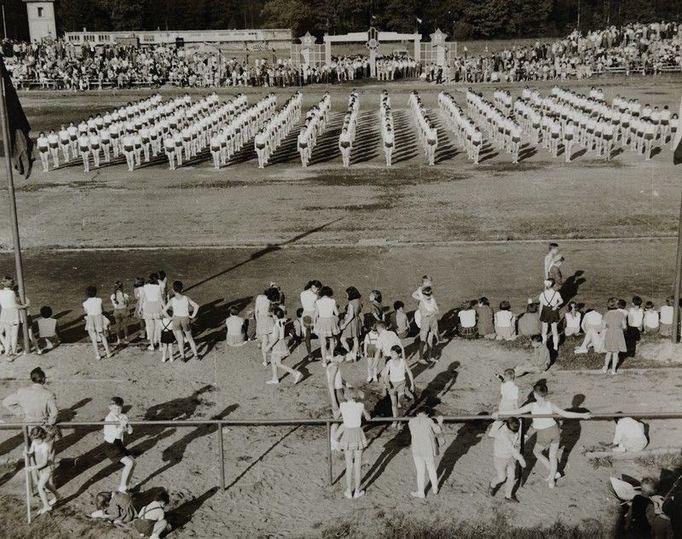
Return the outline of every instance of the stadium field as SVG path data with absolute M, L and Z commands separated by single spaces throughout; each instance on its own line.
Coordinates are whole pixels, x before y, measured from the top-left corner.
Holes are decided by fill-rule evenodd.
M 287 361 L 304 369 L 304 383 L 294 387 L 286 377 L 278 389 L 263 385 L 268 375 L 254 342 L 236 350 L 224 344 L 223 322 L 230 304 L 246 310 L 269 281 L 276 281 L 294 301 L 307 280 L 315 278 L 333 287 L 339 303 L 347 286 L 382 290 L 386 306 L 399 299 L 406 303 L 424 272 L 434 276 L 442 311 L 451 311 L 465 300 L 487 295 L 493 306 L 508 299 L 517 314 L 541 288 L 541 266 L 548 240 L 560 241 L 573 299 L 603 311 L 607 298 L 639 295 L 660 305 L 672 288 L 681 182 L 667 146 L 649 161 L 626 150 L 607 163 L 580 152 L 569 165 L 540 148 L 525 146 L 519 165 L 491 148 L 481 164 L 475 167 L 444 126 L 435 98 L 444 87 L 464 106 L 464 87 L 404 83 L 388 85 L 397 126 L 395 166 L 384 168 L 378 122 L 380 84 L 360 84 L 360 123 L 352 167 L 343 170 L 337 142 L 350 85 L 302 87 L 305 111 L 330 90 L 333 106 L 332 121 L 313 152 L 311 167 L 300 168 L 292 133 L 266 169 L 259 170 L 250 146 L 228 168 L 213 170 L 209 155 L 173 172 L 161 158 L 131 173 L 120 162 L 86 173 L 75 163 L 44 174 L 38 166 L 29 180 L 17 179 L 19 219 L 25 253 L 27 292 L 34 308 L 49 303 L 58 314 L 66 345 L 41 357 L 32 356 L 1 366 L 3 395 L 24 384 L 29 369 L 42 365 L 68 419 L 101 420 L 111 394 L 124 394 L 133 419 L 325 417 L 329 412 L 321 363 L 304 361 L 300 346 Z M 343 504 L 342 456 L 334 456 L 334 486 L 326 485 L 326 438 L 322 428 L 233 428 L 224 434 L 228 490 L 218 491 L 217 434 L 209 428 L 139 429 L 128 442 L 139 455 L 136 481 L 142 494 L 164 487 L 173 494 L 172 520 L 182 537 L 250 537 L 401 537 L 395 522 L 427 531 L 441 525 L 473 525 L 465 535 L 495 536 L 495 526 L 545 531 L 543 537 L 564 537 L 546 529 L 557 521 L 582 526 L 594 537 L 614 537 L 620 505 L 607 491 L 609 475 L 654 475 L 666 480 L 682 463 L 675 460 L 589 461 L 582 450 L 609 440 L 613 429 L 607 423 L 564 423 L 562 442 L 566 475 L 549 497 L 539 465 L 530 464 L 521 504 L 512 507 L 486 495 L 492 442 L 477 423 L 449 427 L 439 472 L 445 482 L 441 493 L 424 504 L 409 497 L 413 473 L 407 437 L 380 426 L 371 429 L 363 469 L 368 495 L 361 501 Z M 118 350 L 113 359 L 95 363 L 81 323 L 85 286 L 95 284 L 106 298 L 115 279 L 123 279 L 130 293 L 133 278 L 161 269 L 184 282 L 190 296 L 203 306 L 196 330 L 202 361 L 161 365 L 158 355 L 135 345 Z M 600 374 L 601 355 L 571 360 L 571 340 L 546 377 L 555 402 L 561 406 L 594 411 L 677 409 L 682 368 L 638 357 L 627 359 L 619 377 Z M 446 414 L 490 412 L 497 407 L 499 388 L 492 374 L 527 357 L 525 345 L 454 339 L 444 344 L 439 365 L 416 369 L 419 396 Z M 71 502 L 68 511 L 52 515 L 54 530 L 94 530 L 75 515 L 92 511 L 92 493 L 111 487 L 110 471 L 99 457 L 100 432 L 68 432 L 60 450 L 60 492 Z M 20 95 L 35 133 L 149 95 L 150 90 L 118 92 L 27 92 Z M 609 99 L 618 94 L 677 110 L 680 78 L 630 78 L 562 82 L 568 88 L 603 87 Z M 439 128 L 440 147 L 435 167 L 427 167 L 407 105 L 408 92 L 416 87 Z M 2 491 L 21 497 L 23 474 L 9 474 L 21 453 L 21 437 L 0 432 L 0 453 L 8 464 L 0 473 Z M 682 444 L 682 421 L 651 421 L 650 436 L 672 446 Z M 364 363 L 349 365 L 348 381 L 367 391 L 367 408 L 385 416 L 377 390 L 364 383 Z M 0 214 L 0 244 L 11 245 L 6 213 Z M 489 100 L 496 87 L 508 87 L 516 96 L 523 86 L 478 85 Z M 0 272 L 13 274 L 11 254 L 0 254 Z M 268 90 L 248 88 L 250 103 Z M 275 89 L 281 104 L 294 89 Z M 100 537 L 128 537 L 121 532 L 101 530 Z M 531 375 L 519 384 L 526 393 L 535 381 Z M 535 84 L 548 94 L 553 82 Z M 185 91 L 161 89 L 164 97 Z M 210 90 L 192 89 L 191 95 L 206 95 Z M 5 190 L 0 192 L 0 205 L 7 203 Z M 235 93 L 221 88 L 220 98 Z M 646 338 L 643 346 L 661 345 Z

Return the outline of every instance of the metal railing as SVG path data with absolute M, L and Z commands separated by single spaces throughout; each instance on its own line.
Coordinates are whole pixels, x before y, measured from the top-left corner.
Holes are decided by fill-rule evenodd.
M 224 435 L 224 429 L 231 427 L 264 426 L 326 426 L 327 465 L 329 486 L 333 485 L 333 465 L 332 450 L 330 442 L 332 425 L 342 423 L 342 419 L 328 418 L 318 419 L 229 419 L 183 420 L 132 420 L 127 423 L 132 426 L 149 426 L 183 428 L 202 426 L 215 426 L 218 439 L 218 453 L 220 473 L 220 489 L 226 491 Z M 530 414 L 518 415 L 500 414 L 495 416 L 488 414 L 452 416 L 443 416 L 443 423 L 455 424 L 459 423 L 488 422 L 509 417 L 516 417 L 520 419 L 547 418 L 572 421 L 608 421 L 619 418 L 628 417 L 636 419 L 663 420 L 682 419 L 682 412 L 619 412 L 617 413 L 590 413 L 590 419 L 574 418 L 566 418 L 557 414 Z M 91 421 L 83 422 L 64 422 L 54 424 L 61 429 L 75 429 L 109 425 L 118 425 L 119 422 Z M 44 426 L 39 422 L 14 422 L 10 423 L 0 423 L 0 430 L 23 430 L 25 444 L 28 446 L 28 429 L 33 426 Z M 371 425 L 408 422 L 413 416 L 383 417 L 366 420 L 366 424 Z M 30 499 L 34 488 L 30 474 L 26 472 L 26 494 L 27 522 L 31 524 L 31 512 Z M 27 467 L 28 463 L 24 458 L 24 466 Z M 522 422 L 522 437 L 524 423 Z

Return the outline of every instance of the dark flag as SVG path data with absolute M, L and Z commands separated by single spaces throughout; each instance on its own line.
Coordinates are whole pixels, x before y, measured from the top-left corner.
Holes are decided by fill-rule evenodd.
M 7 119 L 10 133 L 9 142 L 10 154 L 14 168 L 22 175 L 28 178 L 30 174 L 33 160 L 33 144 L 29 135 L 31 127 L 24 112 L 13 84 L 4 64 L 4 59 L 0 55 L 0 71 L 4 88 L 4 92 L 7 114 Z
M 676 165 L 682 163 L 682 128 L 678 125 L 673 144 L 673 163 Z M 682 118 L 682 101 L 681 99 L 680 107 L 680 111 L 677 118 Z

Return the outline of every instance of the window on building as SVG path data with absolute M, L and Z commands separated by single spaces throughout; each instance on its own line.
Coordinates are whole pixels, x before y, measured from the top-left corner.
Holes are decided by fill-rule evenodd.
M 43 7 L 37 7 L 37 16 L 39 17 L 43 17 Z

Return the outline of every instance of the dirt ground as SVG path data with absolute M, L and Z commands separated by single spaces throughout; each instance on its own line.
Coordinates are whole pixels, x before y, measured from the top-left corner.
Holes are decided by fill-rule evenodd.
M 293 303 L 305 280 L 316 277 L 332 285 L 338 293 L 353 283 L 366 295 L 369 288 L 380 287 L 388 304 L 400 298 L 411 308 L 409 294 L 422 272 L 432 272 L 443 310 L 457 306 L 462 299 L 486 293 L 493 303 L 509 298 L 516 312 L 522 310 L 526 297 L 537 292 L 537 273 L 545 246 L 531 242 L 512 245 L 469 245 L 430 247 L 286 248 L 265 251 L 221 249 L 93 252 L 30 252 L 25 260 L 35 306 L 49 302 L 58 314 L 65 341 L 72 342 L 44 356 L 31 356 L 1 366 L 1 395 L 23 384 L 31 367 L 42 365 L 67 420 L 100 420 L 110 395 L 121 394 L 130 405 L 131 419 L 245 418 L 285 418 L 328 417 L 327 399 L 320 364 L 304 362 L 304 351 L 296 349 L 288 363 L 301 366 L 307 378 L 294 388 L 286 377 L 277 389 L 263 384 L 269 373 L 262 367 L 255 344 L 234 350 L 225 345 L 221 327 L 229 304 L 245 309 L 269 279 L 277 279 Z M 416 506 L 408 494 L 414 481 L 407 437 L 378 426 L 368 431 L 372 442 L 363 461 L 367 499 L 347 504 L 343 499 L 342 457 L 334 457 L 334 486 L 328 487 L 324 428 L 314 427 L 235 427 L 225 435 L 227 492 L 219 491 L 216 433 L 206 427 L 137 430 L 129 444 L 140 454 L 135 475 L 142 499 L 161 486 L 171 491 L 174 523 L 182 528 L 178 537 L 215 537 L 228 528 L 232 537 L 317 536 L 329 525 L 361 519 L 369 533 L 385 515 L 420 515 L 437 522 L 451 516 L 453 505 L 464 522 L 474 513 L 500 514 L 516 526 L 532 527 L 560 520 L 572 525 L 590 519 L 603 524 L 608 537 L 617 507 L 608 490 L 608 476 L 627 473 L 635 477 L 671 474 L 653 464 L 621 463 L 595 469 L 582 455 L 580 447 L 608 441 L 613 432 L 610 422 L 569 423 L 563 428 L 567 477 L 550 497 L 537 467 L 519 493 L 520 507 L 509 508 L 485 497 L 492 447 L 483 423 L 449 427 L 447 444 L 439 467 L 445 482 L 441 495 Z M 201 322 L 195 327 L 203 361 L 161 366 L 158 356 L 135 346 L 117 351 L 113 359 L 96 364 L 84 337 L 79 307 L 82 286 L 94 282 L 104 291 L 114 277 L 130 282 L 135 273 L 162 268 L 191 287 L 188 293 L 202 305 Z M 599 308 L 611 293 L 659 298 L 668 293 L 665 276 L 671 272 L 674 243 L 667 239 L 628 242 L 566 243 L 567 273 L 584 272 L 575 297 Z M 415 368 L 421 402 L 443 414 L 474 414 L 495 409 L 498 391 L 492 373 L 521 361 L 528 352 L 522 347 L 455 339 L 445 346 L 437 368 Z M 622 374 L 615 378 L 598 374 L 599 358 L 586 370 L 568 370 L 559 362 L 546 375 L 555 403 L 568 407 L 584 407 L 594 412 L 675 410 L 675 393 L 682 385 L 682 368 L 630 369 L 627 359 Z M 115 485 L 115 471 L 107 467 L 99 450 L 100 432 L 69 432 L 60 452 L 62 463 L 57 475 L 60 490 L 69 500 L 68 511 L 89 511 L 95 492 Z M 682 421 L 650 421 L 652 448 L 682 444 Z M 375 388 L 365 386 L 363 364 L 346 364 L 343 376 L 368 392 L 368 408 L 378 415 L 388 415 L 387 402 L 379 403 Z M 1 491 L 21 495 L 23 475 L 9 467 Z M 3 434 L 0 453 L 10 461 L 19 457 L 19 437 Z M 644 252 L 670 253 L 655 271 Z M 5 254 L 0 267 L 11 272 L 11 259 Z M 528 377 L 521 382 L 524 394 L 536 379 Z M 617 260 L 620 254 L 633 261 L 626 267 Z M 60 510 L 54 517 L 70 521 Z
M 306 379 L 294 388 L 287 377 L 276 389 L 264 384 L 268 374 L 253 343 L 237 350 L 226 346 L 222 329 L 229 305 L 246 311 L 270 279 L 280 283 L 292 308 L 304 283 L 314 277 L 333 287 L 339 304 L 346 286 L 357 286 L 366 298 L 371 288 L 381 289 L 387 306 L 399 299 L 414 309 L 410 294 L 424 272 L 433 275 L 441 310 L 450 312 L 464 300 L 486 295 L 494 306 L 506 298 L 517 313 L 524 310 L 526 299 L 540 293 L 541 266 L 548 239 L 559 239 L 566 261 L 562 272 L 571 279 L 565 296 L 602 310 L 609 296 L 628 298 L 636 294 L 660 304 L 671 291 L 679 201 L 679 173 L 672 166 L 668 147 L 647 162 L 627 151 L 608 164 L 581 155 L 570 165 L 528 148 L 523 163 L 512 167 L 506 155 L 492 155 L 477 168 L 469 163 L 451 135 L 442 130 L 438 166 L 426 168 L 406 107 L 408 90 L 418 87 L 428 107 L 436 107 L 436 86 L 421 84 L 390 86 L 398 129 L 398 164 L 390 171 L 383 167 L 376 127 L 379 85 L 361 85 L 361 117 L 357 153 L 350 171 L 341 169 L 336 140 L 350 86 L 330 87 L 335 112 L 307 170 L 301 169 L 289 139 L 271 167 L 258 171 L 249 150 L 226 170 L 214 171 L 205 159 L 171 174 L 161 161 L 130 174 L 120 163 L 86 175 L 75 165 L 16 182 L 28 293 L 35 308 L 48 303 L 55 309 L 66 344 L 48 354 L 0 364 L 0 397 L 25 384 L 30 370 L 40 364 L 47 372 L 49 386 L 57 393 L 63 420 L 101 420 L 112 394 L 125 398 L 132 419 L 247 418 L 321 418 L 329 415 L 322 367 L 296 348 L 288 362 L 302 368 Z M 129 441 L 139 461 L 134 475 L 140 502 L 162 487 L 171 493 L 171 519 L 178 537 L 323 537 L 331 527 L 349 525 L 344 537 L 376 536 L 386 519 L 417 518 L 436 523 L 454 519 L 471 523 L 505 517 L 511 526 L 530 528 L 559 522 L 599 524 L 603 538 L 613 536 L 619 506 L 608 490 L 608 476 L 656 476 L 666 484 L 679 469 L 653 461 L 590 463 L 580 450 L 612 438 L 611 422 L 565 422 L 562 432 L 566 476 L 552 492 L 542 482 L 542 470 L 530 462 L 527 480 L 518 493 L 521 505 L 510 507 L 484 494 L 491 471 L 492 442 L 485 434 L 486 424 L 450 425 L 438 472 L 445 484 L 440 495 L 416 504 L 409 495 L 414 482 L 408 435 L 373 425 L 363 467 L 367 498 L 349 503 L 343 499 L 342 457 L 334 456 L 334 485 L 328 486 L 324 427 L 234 427 L 224 434 L 227 491 L 220 491 L 217 433 L 207 427 L 138 428 Z M 202 307 L 196 329 L 202 361 L 161 365 L 158 356 L 135 346 L 117 350 L 113 359 L 96 363 L 83 333 L 81 307 L 85 286 L 95 284 L 106 298 L 115 279 L 123 279 L 129 292 L 133 278 L 161 269 L 183 282 Z M 616 378 L 596 372 L 601 358 L 591 356 L 579 365 L 564 360 L 574 342 L 566 342 L 565 353 L 546 375 L 554 403 L 594 412 L 676 410 L 682 369 L 629 358 Z M 437 367 L 416 367 L 419 404 L 443 414 L 475 414 L 495 410 L 499 391 L 492 373 L 521 361 L 529 352 L 522 346 L 453 339 L 444 346 Z M 59 489 L 70 502 L 47 519 L 85 538 L 89 525 L 73 515 L 91 511 L 95 492 L 115 487 L 117 475 L 103 460 L 100 431 L 68 431 L 60 446 Z M 141 96 L 141 92 L 69 94 L 30 92 L 21 97 L 35 129 L 44 129 Z M 676 109 L 680 79 L 603 80 L 607 95 L 624 94 Z M 20 438 L 0 430 L 0 493 L 21 496 L 23 476 L 12 463 L 20 456 Z M 681 446 L 682 421 L 649 421 L 651 447 Z M 364 381 L 364 364 L 345 364 L 343 376 L 366 391 L 368 410 L 385 417 L 390 409 Z M 306 108 L 318 101 L 325 87 L 303 88 Z M 0 216 L 0 244 L 10 244 L 5 213 Z M 13 273 L 12 257 L 0 254 L 0 273 Z M 96 527 L 100 537 L 128 536 Z M 462 87 L 448 88 L 463 103 Z M 520 381 L 525 394 L 535 378 Z M 281 103 L 292 89 L 277 90 Z M 249 89 L 250 101 L 265 92 Z M 569 85 L 589 89 L 592 81 Z

